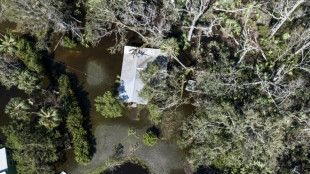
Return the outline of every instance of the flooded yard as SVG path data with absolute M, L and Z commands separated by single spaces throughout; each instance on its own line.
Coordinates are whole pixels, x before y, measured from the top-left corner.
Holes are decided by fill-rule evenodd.
M 95 149 L 94 155 L 92 161 L 86 166 L 79 166 L 74 160 L 72 149 L 67 152 L 67 160 L 62 164 L 57 166 L 59 171 L 64 170 L 71 174 L 87 173 L 98 166 L 107 162 L 108 158 L 112 156 L 115 151 L 115 146 L 120 143 L 124 148 L 124 152 L 121 156 L 129 156 L 129 147 L 136 145 L 138 148 L 132 155 L 136 156 L 149 163 L 155 173 L 164 174 L 174 173 L 183 174 L 183 169 L 184 155 L 182 151 L 177 148 L 175 140 L 167 141 L 160 141 L 152 148 L 145 146 L 142 142 L 142 135 L 146 130 L 152 126 L 147 120 L 143 119 L 139 121 L 133 119 L 135 112 L 129 112 L 122 117 L 117 119 L 106 119 L 94 110 L 94 97 L 104 94 L 107 90 L 111 90 L 114 82 L 121 73 L 122 61 L 122 53 L 110 54 L 107 50 L 113 43 L 112 38 L 105 38 L 96 48 L 87 48 L 80 46 L 73 49 L 66 49 L 59 47 L 55 53 L 55 62 L 62 62 L 66 64 L 67 70 L 77 76 L 79 84 L 84 92 L 82 95 L 86 95 L 86 99 L 90 101 L 90 120 L 91 130 L 94 137 Z M 136 136 L 128 136 L 128 129 L 132 129 L 136 131 Z M 79 97 L 85 100 L 85 96 Z
M 106 119 L 94 110 L 94 98 L 111 89 L 117 77 L 121 73 L 122 61 L 122 53 L 111 54 L 106 50 L 113 45 L 113 39 L 109 38 L 105 38 L 97 47 L 91 48 L 86 48 L 82 46 L 78 46 L 74 49 L 70 49 L 59 47 L 54 54 L 54 58 L 50 57 L 43 57 L 47 60 L 57 69 L 65 69 L 78 78 L 77 79 L 75 88 L 80 89 L 77 94 L 83 108 L 90 107 L 88 113 L 90 118 L 89 123 L 93 138 L 93 143 L 95 148 L 93 157 L 90 163 L 86 166 L 82 166 L 75 162 L 72 148 L 66 151 L 66 156 L 64 161 L 56 164 L 57 172 L 64 170 L 70 174 L 78 174 L 87 173 L 99 166 L 107 162 L 109 157 L 113 156 L 115 152 L 115 146 L 119 144 L 123 145 L 123 152 L 119 157 L 127 156 L 131 155 L 136 156 L 147 162 L 156 174 L 183 174 L 184 153 L 176 146 L 176 140 L 166 141 L 160 141 L 153 147 L 145 146 L 142 142 L 142 134 L 152 126 L 144 117 L 138 121 L 134 119 L 136 111 L 128 112 L 122 117 L 115 119 Z M 1 98 L 0 105 L 0 126 L 6 125 L 11 121 L 8 116 L 4 114 L 4 108 L 11 97 L 21 97 L 28 98 L 26 94 L 14 88 L 8 91 L 2 86 L 0 86 L 0 94 Z M 0 32 L 4 32 L 4 27 L 12 27 L 10 23 L 0 26 Z M 128 129 L 137 131 L 135 135 L 128 135 Z M 133 45 L 137 38 L 133 36 L 129 39 Z M 0 140 L 5 141 L 5 137 L 0 133 Z M 133 153 L 129 148 L 135 146 L 136 149 Z

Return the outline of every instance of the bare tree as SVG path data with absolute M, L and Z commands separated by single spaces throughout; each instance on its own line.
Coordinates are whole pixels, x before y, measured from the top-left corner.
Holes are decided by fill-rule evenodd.
M 191 21 L 191 25 L 188 27 L 189 29 L 187 36 L 187 40 L 188 42 L 191 41 L 192 35 L 198 21 L 206 12 L 207 10 L 210 6 L 211 0 L 186 0 L 184 8 L 178 8 L 172 0 L 171 2 L 174 6 L 174 7 L 179 13 L 181 12 L 185 13 L 184 12 L 190 17 L 188 17 Z
M 127 41 L 126 36 L 128 31 L 135 32 L 145 43 L 144 47 L 147 45 L 155 47 L 161 47 L 167 50 L 168 54 L 179 63 L 182 67 L 186 69 L 186 66 L 180 62 L 175 53 L 175 45 L 165 41 L 165 37 L 170 31 L 172 25 L 176 22 L 178 17 L 170 3 L 165 2 L 158 11 L 156 4 L 143 1 L 128 0 L 124 1 L 117 0 L 107 1 L 104 0 L 100 2 L 88 2 L 89 13 L 87 16 L 86 34 L 87 33 L 86 39 L 94 44 L 98 43 L 102 37 L 108 36 L 114 33 L 121 38 L 112 49 L 112 51 L 123 49 L 122 48 Z
M 273 18 L 278 20 L 278 21 L 271 30 L 271 34 L 270 34 L 269 38 L 272 38 L 280 28 L 287 20 L 291 20 L 294 18 L 293 14 L 295 13 L 297 8 L 307 0 L 281 0 L 277 2 L 274 3 L 276 4 L 272 7 L 273 9 L 273 11 L 272 12 L 268 12 Z M 277 14 L 280 14 L 280 17 L 277 17 Z

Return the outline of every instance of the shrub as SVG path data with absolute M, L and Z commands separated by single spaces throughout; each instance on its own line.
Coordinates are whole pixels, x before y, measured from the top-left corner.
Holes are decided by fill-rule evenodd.
M 62 45 L 63 47 L 72 48 L 76 47 L 77 45 L 77 43 L 66 36 L 65 36 L 63 40 Z
M 95 103 L 96 111 L 101 113 L 101 115 L 107 118 L 112 118 L 121 117 L 122 115 L 122 111 L 125 106 L 124 103 L 117 100 L 118 98 L 111 95 L 113 94 L 109 91 L 108 91 L 102 96 L 97 96 L 95 99 L 96 105 Z
M 153 131 L 149 131 L 143 134 L 143 143 L 148 146 L 152 147 L 153 146 L 157 143 L 158 139 L 157 135 L 152 132 Z

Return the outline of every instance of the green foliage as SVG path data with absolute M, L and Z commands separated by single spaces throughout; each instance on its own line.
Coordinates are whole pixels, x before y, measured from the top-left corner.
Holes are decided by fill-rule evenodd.
M 288 33 L 286 33 L 282 35 L 282 37 L 285 41 L 286 40 L 290 38 L 290 34 Z
M 133 136 L 138 138 L 136 130 L 132 129 L 128 129 L 128 136 L 134 135 Z
M 144 144 L 150 147 L 151 147 L 153 146 L 157 143 L 158 139 L 157 135 L 152 132 L 153 131 L 149 131 L 143 134 L 143 138 L 142 140 Z
M 265 165 L 258 170 L 259 173 L 264 173 L 274 169 L 277 165 L 277 160 L 285 150 L 285 146 L 282 142 L 284 139 L 283 129 L 289 126 L 289 121 L 273 118 L 266 119 L 259 115 L 259 113 L 252 110 L 243 110 L 241 113 L 231 106 L 232 105 L 222 103 L 220 106 L 206 102 L 205 104 L 197 108 L 195 116 L 193 116 L 181 126 L 182 136 L 178 143 L 181 148 L 190 148 L 188 159 L 192 164 L 194 168 L 198 168 L 201 165 L 213 165 L 217 168 L 224 170 L 244 168 L 251 168 L 251 172 L 259 164 L 253 165 L 249 162 L 255 161 Z
M 223 15 L 222 15 L 220 19 L 221 22 L 224 22 L 225 26 L 226 27 L 221 28 L 221 30 L 222 32 L 227 34 L 228 36 L 233 37 L 234 35 L 234 34 L 238 36 L 241 34 L 241 29 L 242 31 L 241 25 L 234 19 L 228 18 L 227 16 Z
M 35 90 L 41 89 L 42 79 L 38 77 L 37 76 L 36 74 L 26 70 L 26 71 L 21 72 L 19 76 L 18 77 L 18 84 L 17 88 L 23 90 L 27 93 L 29 94 L 33 92 Z
M 0 55 L 0 74 L 1 72 L 0 80 L 1 84 L 5 86 L 9 89 L 13 86 L 17 86 L 17 88 L 23 90 L 27 93 L 29 94 L 36 90 L 40 89 L 42 81 L 41 80 L 35 73 L 31 72 L 28 70 L 23 70 L 20 63 L 9 59 L 13 59 L 13 57 L 6 55 Z
M 11 34 L 5 35 L 1 38 L 0 49 L 0 71 L 1 73 L 0 82 L 9 89 L 13 86 L 15 86 L 29 94 L 35 90 L 40 89 L 42 77 L 44 70 L 39 53 L 34 46 L 24 38 L 20 38 L 14 34 L 10 33 Z M 23 67 L 26 65 L 26 68 Z
M 62 121 L 61 117 L 60 116 L 59 110 L 53 107 L 42 107 L 37 114 L 37 115 L 41 117 L 39 121 L 39 125 L 40 124 L 51 130 L 59 125 Z
M 150 115 L 148 116 L 150 117 L 148 117 L 150 121 L 156 125 L 158 125 L 161 121 L 161 117 L 163 112 L 158 108 L 158 106 L 152 104 L 148 104 L 147 107 L 148 110 Z
M 72 136 L 73 137 L 72 141 L 74 148 L 75 160 L 79 163 L 83 165 L 85 165 L 90 162 L 91 157 L 90 154 L 89 149 L 90 151 L 90 146 L 87 137 L 87 132 L 83 127 L 83 118 L 82 111 L 79 105 L 75 95 L 71 87 L 70 82 L 68 76 L 64 75 L 63 75 L 58 79 L 60 95 L 59 96 L 64 108 L 65 108 L 66 120 L 66 126 L 69 132 Z
M 19 38 L 17 43 L 16 46 L 17 47 L 16 54 L 20 59 L 26 66 L 29 70 L 33 71 L 40 75 L 42 75 L 44 72 L 44 68 L 42 64 L 42 58 L 37 49 L 28 41 L 24 38 Z
M 15 37 L 12 35 L 4 35 L 3 38 L 0 38 L 0 53 L 7 53 L 12 56 L 13 56 L 16 50 L 16 43 L 17 45 L 16 37 Z
M 63 143 L 60 143 L 60 136 L 58 132 L 50 132 L 45 129 L 45 127 L 31 125 L 29 122 L 21 122 L 13 121 L 7 126 L 2 127 L 2 132 L 7 138 L 6 147 L 7 147 L 13 150 L 13 158 L 16 163 L 16 168 L 18 173 L 29 174 L 55 174 L 55 169 L 51 164 L 58 160 L 58 155 L 56 149 Z
M 121 117 L 122 115 L 122 111 L 125 107 L 124 103 L 120 101 L 118 101 L 118 98 L 114 96 L 111 95 L 113 94 L 109 91 L 108 91 L 102 96 L 97 96 L 95 99 L 96 105 L 95 103 L 96 111 L 102 113 L 100 114 L 106 118 L 112 118 Z
M 57 32 L 61 32 L 69 30 L 70 25 L 74 25 L 75 21 L 70 17 L 71 11 L 73 9 L 70 9 L 71 5 L 61 0 L 49 0 L 41 1 L 35 0 L 19 1 L 15 1 L 1 0 L 0 2 L 1 6 L 0 11 L 1 18 L 0 19 L 2 21 L 7 21 L 18 24 L 16 25 L 17 30 L 23 32 L 28 32 L 34 36 L 35 36 L 38 41 L 37 46 L 42 49 L 47 47 L 48 43 L 48 37 L 52 34 L 51 31 Z
M 8 90 L 9 89 L 13 86 L 17 86 L 19 83 L 19 77 L 21 73 L 21 71 L 18 67 L 14 66 L 10 66 L 10 63 L 4 61 L 5 57 L 3 54 L 0 59 L 0 71 L 1 75 L 0 76 L 0 80 L 1 84 L 5 86 Z
M 11 98 L 7 105 L 6 104 L 5 111 L 5 112 L 7 115 L 8 113 L 11 118 L 19 120 L 29 120 L 30 115 L 30 111 L 31 107 L 30 106 L 27 102 L 27 101 L 22 99 L 19 97 L 15 98 Z
M 72 48 L 76 47 L 77 45 L 77 44 L 73 39 L 72 41 L 69 37 L 65 36 L 63 40 L 62 45 L 63 47 Z

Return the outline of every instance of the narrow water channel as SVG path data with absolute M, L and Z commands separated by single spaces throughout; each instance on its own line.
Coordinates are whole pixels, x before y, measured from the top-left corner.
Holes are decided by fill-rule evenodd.
M 104 38 L 97 47 L 91 48 L 86 48 L 80 45 L 73 49 L 58 47 L 54 55 L 54 59 L 49 60 L 52 63 L 58 63 L 58 66 L 66 66 L 66 70 L 75 75 L 78 81 L 76 88 L 79 89 L 78 98 L 84 107 L 90 107 L 90 113 L 89 111 L 91 131 L 94 137 L 95 147 L 95 152 L 91 162 L 85 166 L 80 166 L 75 162 L 72 149 L 66 151 L 66 159 L 56 165 L 58 172 L 64 170 L 70 174 L 76 174 L 87 173 L 91 171 L 95 168 L 107 162 L 108 158 L 114 154 L 115 146 L 121 143 L 124 147 L 124 152 L 122 156 L 127 156 L 130 154 L 129 150 L 130 146 L 137 145 L 139 148 L 135 151 L 133 155 L 138 157 L 147 162 L 156 174 L 183 174 L 184 152 L 178 149 L 175 140 L 167 141 L 160 141 L 152 148 L 143 145 L 141 136 L 151 125 L 144 118 L 139 121 L 130 118 L 129 114 L 124 114 L 123 117 L 115 119 L 106 119 L 94 110 L 94 97 L 104 94 L 107 90 L 111 90 L 113 84 L 121 72 L 122 60 L 122 53 L 110 54 L 107 49 L 115 44 L 113 38 Z M 0 127 L 7 124 L 11 121 L 4 113 L 4 107 L 10 98 L 19 96 L 24 97 L 28 97 L 23 93 L 15 89 L 8 91 L 3 87 L 0 87 L 0 93 L 1 97 L 0 104 Z M 127 45 L 134 45 L 138 38 L 132 35 L 128 39 L 131 43 Z M 136 130 L 136 136 L 128 136 L 128 129 Z M 0 32 L 3 32 L 6 26 L 0 25 Z M 2 134 L 0 134 L 0 139 L 5 140 Z M 88 106 L 83 105 L 85 103 L 89 103 Z M 45 59 L 50 59 L 46 57 Z

